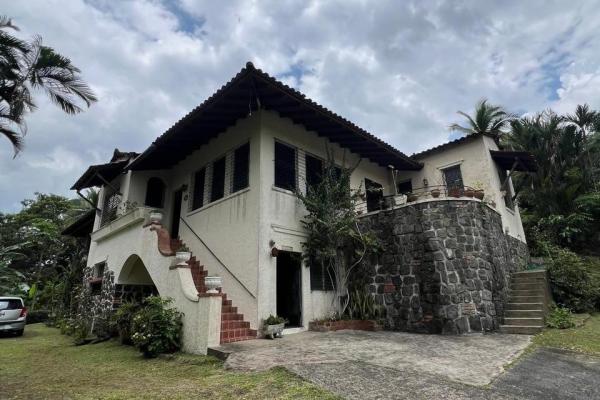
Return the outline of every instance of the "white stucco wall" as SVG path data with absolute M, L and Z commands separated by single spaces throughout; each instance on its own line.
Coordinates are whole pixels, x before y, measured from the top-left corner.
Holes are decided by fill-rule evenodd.
M 515 210 L 511 210 L 506 206 L 500 190 L 501 184 L 497 167 L 491 157 L 489 149 L 498 150 L 496 143 L 489 137 L 484 136 L 417 158 L 425 165 L 421 171 L 398 171 L 398 183 L 407 179 L 412 179 L 413 189 L 423 188 L 423 179 L 427 179 L 429 186 L 444 185 L 443 174 L 442 170 L 455 165 L 460 165 L 464 185 L 472 187 L 480 185 L 485 192 L 485 200 L 493 200 L 496 204 L 495 209 L 502 215 L 503 228 L 512 236 L 525 242 L 525 236 L 520 217 L 518 206 L 515 201 Z M 512 189 L 512 181 L 510 184 Z

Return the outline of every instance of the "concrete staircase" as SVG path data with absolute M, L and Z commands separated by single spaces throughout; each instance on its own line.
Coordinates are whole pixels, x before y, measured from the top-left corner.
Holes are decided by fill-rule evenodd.
M 237 307 L 233 307 L 232 300 L 227 299 L 227 295 L 222 293 L 221 329 L 220 340 L 221 344 L 253 339 L 257 339 L 257 331 L 250 328 L 250 323 L 244 320 L 243 314 L 238 313 Z M 192 277 L 198 293 L 206 293 L 206 288 L 204 278 L 209 274 L 193 255 L 188 262 L 190 266 Z
M 513 273 L 511 277 L 511 282 L 509 300 L 505 307 L 504 320 L 504 325 L 499 326 L 502 333 L 519 334 L 535 334 L 541 332 L 544 326 L 544 319 L 549 307 L 551 299 L 548 287 L 546 270 L 535 270 L 533 271 L 525 271 Z

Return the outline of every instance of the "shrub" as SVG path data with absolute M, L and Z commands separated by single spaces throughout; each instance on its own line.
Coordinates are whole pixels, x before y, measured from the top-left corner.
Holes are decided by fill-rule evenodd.
M 182 314 L 175 309 L 168 306 L 172 303 L 172 299 L 163 299 L 157 296 L 150 296 L 144 300 L 141 309 L 137 312 L 133 318 L 132 328 L 133 333 L 131 337 L 135 346 L 142 352 L 145 357 L 152 358 L 162 353 L 168 353 L 177 351 L 181 345 L 182 319 Z
M 381 308 L 375 301 L 373 296 L 369 293 L 363 290 L 357 289 L 350 293 L 350 297 L 349 304 L 346 311 L 346 315 L 349 319 L 368 320 L 377 319 L 381 317 Z
M 45 322 L 49 319 L 49 311 L 45 310 L 35 310 L 37 311 L 32 311 L 27 314 L 27 324 L 31 324 Z
M 133 343 L 131 338 L 132 332 L 132 325 L 134 316 L 140 309 L 139 303 L 129 302 L 125 302 L 118 308 L 113 317 L 113 322 L 118 332 L 121 343 L 127 345 L 132 345 Z
M 264 325 L 276 325 L 284 323 L 287 323 L 287 320 L 285 318 L 277 316 L 271 315 L 270 314 L 268 318 L 264 320 Z
M 547 248 L 550 258 L 550 262 L 548 268 L 551 288 L 555 301 L 559 304 L 567 307 L 575 312 L 581 312 L 593 310 L 597 303 L 600 297 L 600 280 L 597 274 L 593 272 L 594 266 L 590 261 L 582 258 L 572 251 L 554 246 L 548 245 Z
M 551 328 L 562 329 L 566 329 L 571 328 L 575 326 L 572 315 L 571 311 L 567 308 L 563 307 L 554 307 L 549 314 L 546 319 L 546 325 Z

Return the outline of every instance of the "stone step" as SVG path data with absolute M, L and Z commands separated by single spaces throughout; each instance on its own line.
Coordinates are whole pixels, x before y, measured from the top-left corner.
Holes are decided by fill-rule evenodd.
M 544 306 L 543 302 L 510 302 L 506 304 L 505 310 L 531 310 L 542 311 L 544 310 Z
M 514 303 L 543 303 L 544 301 L 544 296 L 539 295 L 537 296 L 512 296 L 512 294 L 509 298 L 509 302 Z
M 221 326 L 221 330 L 224 331 L 239 329 L 244 328 L 250 328 L 250 323 L 246 321 L 240 320 L 236 320 L 234 321 L 222 321 Z
M 544 329 L 540 326 L 526 326 L 504 325 L 500 325 L 500 333 L 511 334 L 520 334 L 533 335 L 539 333 Z
M 237 313 L 238 309 L 237 307 L 231 306 L 222 306 L 222 313 Z
M 506 325 L 517 326 L 536 326 L 543 327 L 543 318 L 540 317 L 536 318 L 529 317 L 519 318 L 510 318 L 506 317 L 505 316 L 504 321 Z
M 239 321 L 243 320 L 243 316 L 242 314 L 234 313 L 222 313 L 221 318 L 222 321 L 234 321 L 238 320 Z
M 544 291 L 543 281 L 542 280 L 538 283 L 539 282 L 524 282 L 520 281 L 516 282 L 512 282 L 510 286 L 511 290 L 539 290 Z
M 538 310 L 506 310 L 504 314 L 505 318 L 543 318 L 544 316 L 544 312 L 541 306 Z
M 509 292 L 509 297 L 516 296 L 539 296 L 543 297 L 544 296 L 544 292 L 543 288 L 533 289 L 514 289 L 513 291 L 512 287 Z
M 534 270 L 532 271 L 524 271 L 516 272 L 511 275 L 511 277 L 516 278 L 546 278 L 547 275 L 545 270 Z

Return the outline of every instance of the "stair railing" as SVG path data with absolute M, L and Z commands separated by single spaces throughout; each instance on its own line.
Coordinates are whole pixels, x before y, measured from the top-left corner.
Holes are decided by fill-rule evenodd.
M 183 223 L 191 232 L 202 244 L 208 251 L 218 262 L 245 290 L 252 298 L 256 299 L 256 297 L 247 287 L 244 283 L 240 281 L 237 277 L 225 264 L 212 250 L 206 243 L 182 217 L 179 218 Z

